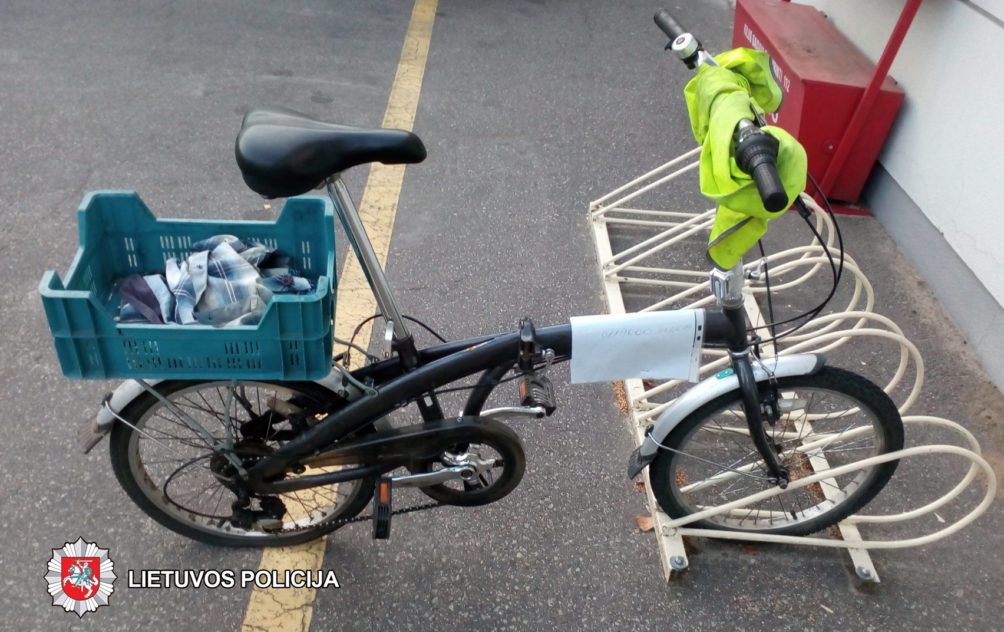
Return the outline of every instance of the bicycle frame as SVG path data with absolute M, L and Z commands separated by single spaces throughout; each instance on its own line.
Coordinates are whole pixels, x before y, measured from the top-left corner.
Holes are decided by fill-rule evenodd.
M 353 376 L 364 381 L 372 379 L 379 384 L 376 395 L 361 397 L 319 421 L 316 425 L 257 463 L 248 470 L 250 486 L 255 491 L 268 492 L 269 484 L 263 481 L 281 473 L 293 462 L 317 451 L 365 427 L 396 409 L 418 400 L 442 386 L 480 372 L 484 372 L 475 389 L 488 387 L 518 362 L 520 339 L 517 331 L 493 337 L 479 338 L 450 343 L 417 352 L 420 365 L 409 371 L 399 356 L 353 372 Z M 561 325 L 537 330 L 537 340 L 541 345 L 554 350 L 557 355 L 566 356 L 571 353 L 571 325 Z M 331 483 L 321 474 L 318 478 L 300 477 L 305 481 L 313 481 L 317 485 Z
M 398 355 L 351 373 L 356 380 L 376 384 L 376 394 L 363 396 L 324 417 L 318 423 L 247 470 L 249 488 L 258 493 L 274 493 L 283 488 L 283 484 L 268 481 L 284 472 L 293 463 L 313 455 L 373 423 L 388 413 L 416 401 L 426 422 L 443 418 L 433 392 L 438 388 L 477 373 L 482 374 L 465 406 L 464 415 L 471 415 L 480 409 L 491 389 L 518 362 L 520 355 L 520 332 L 514 332 L 447 343 L 422 350 L 416 348 L 351 198 L 339 175 L 328 183 L 328 190 L 345 231 L 383 314 L 388 314 L 393 327 L 393 345 Z M 723 300 L 724 312 L 705 312 L 704 342 L 708 346 L 729 346 L 738 382 L 749 404 L 748 412 L 755 443 L 773 464 L 772 473 L 780 479 L 783 474 L 766 444 L 762 429 L 759 398 L 749 358 L 749 344 L 741 302 L 741 290 L 744 279 L 742 266 L 715 273 Z M 566 324 L 536 330 L 536 344 L 563 359 L 571 358 L 572 349 L 572 327 Z M 295 487 L 303 488 L 374 475 L 374 467 L 360 467 L 341 471 L 296 478 Z
M 211 443 L 212 450 L 230 460 L 248 492 L 265 495 L 382 475 L 407 463 L 414 451 L 466 442 L 460 438 L 451 443 L 445 440 L 464 435 L 478 419 L 489 393 L 516 366 L 525 373 L 534 373 L 534 361 L 542 362 L 542 355 L 527 359 L 525 331 L 488 335 L 417 349 L 367 234 L 339 173 L 327 181 L 328 191 L 350 243 L 375 296 L 381 313 L 390 315 L 394 356 L 351 372 L 349 381 L 365 387 L 357 395 L 272 453 L 245 469 L 224 441 Z M 654 440 L 664 437 L 675 423 L 702 403 L 705 395 L 719 391 L 724 383 L 741 390 L 751 437 L 772 478 L 782 487 L 787 484 L 787 475 L 767 441 L 762 420 L 771 421 L 771 411 L 776 409 L 777 393 L 770 388 L 761 396 L 757 383 L 771 380 L 773 376 L 806 373 L 822 364 L 821 358 L 790 356 L 776 360 L 773 372 L 753 368 L 743 306 L 744 269 L 741 262 L 731 269 L 712 272 L 712 290 L 723 310 L 703 312 L 702 346 L 728 349 L 735 375 L 714 388 L 703 383 L 686 394 L 652 427 Z M 96 418 L 79 439 L 86 454 L 117 421 L 130 424 L 118 413 L 144 391 L 160 397 L 151 385 L 141 380 L 126 381 L 106 399 Z M 532 329 L 530 346 L 558 361 L 572 359 L 572 324 Z M 437 401 L 436 389 L 480 373 L 459 418 L 446 419 Z M 425 423 L 412 426 L 405 432 L 360 433 L 383 417 L 415 402 Z M 285 479 L 282 474 L 306 464 L 350 465 L 336 471 Z M 631 455 L 629 470 L 636 473 L 653 459 L 656 453 L 648 443 Z M 178 413 L 196 434 L 206 435 L 205 429 L 195 420 Z M 539 416 L 544 410 L 522 407 L 506 411 Z M 382 448 L 394 454 L 394 458 L 383 458 Z

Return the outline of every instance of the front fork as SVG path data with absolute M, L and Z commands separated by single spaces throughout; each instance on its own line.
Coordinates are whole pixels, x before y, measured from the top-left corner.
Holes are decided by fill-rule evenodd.
M 777 389 L 771 388 L 765 393 L 761 394 L 755 379 L 748 351 L 742 355 L 732 354 L 732 363 L 742 396 L 742 404 L 752 441 L 763 459 L 771 478 L 780 488 L 785 489 L 790 479 L 788 470 L 779 463 L 775 450 L 770 445 L 764 425 L 765 420 L 772 425 L 778 420 Z
M 752 441 L 765 463 L 768 473 L 775 483 L 783 489 L 787 487 L 790 473 L 779 462 L 776 453 L 770 444 L 764 426 L 765 421 L 773 425 L 779 419 L 776 389 L 772 388 L 762 395 L 756 382 L 751 362 L 751 346 L 747 333 L 743 294 L 742 289 L 746 278 L 741 260 L 728 271 L 716 270 L 711 273 L 711 289 L 731 325 L 732 332 L 729 342 L 730 357 L 742 396 L 742 403 Z

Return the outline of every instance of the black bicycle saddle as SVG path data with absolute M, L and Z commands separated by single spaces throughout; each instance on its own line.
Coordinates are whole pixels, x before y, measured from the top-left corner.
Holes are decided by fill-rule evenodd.
M 290 110 L 280 109 L 255 109 L 246 114 L 236 141 L 235 154 L 244 180 L 251 189 L 268 198 L 288 197 L 301 194 L 317 187 L 332 175 L 354 166 L 372 162 L 388 164 L 408 164 L 422 162 L 427 154 L 423 143 L 414 133 L 397 129 L 366 129 L 327 123 Z

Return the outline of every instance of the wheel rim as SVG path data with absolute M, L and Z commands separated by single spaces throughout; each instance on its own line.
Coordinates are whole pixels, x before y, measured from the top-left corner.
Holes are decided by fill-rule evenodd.
M 361 491 L 361 481 L 357 480 L 276 495 L 286 508 L 281 519 L 268 531 L 238 528 L 229 522 L 236 494 L 219 480 L 220 466 L 212 461 L 225 462 L 224 457 L 215 457 L 207 442 L 184 423 L 180 415 L 158 401 L 133 422 L 140 431 L 131 433 L 127 447 L 129 468 L 142 493 L 157 509 L 173 519 L 203 532 L 238 538 L 273 538 L 326 527 L 335 522 Z M 249 431 L 248 421 L 258 420 L 258 428 L 264 427 L 266 438 L 257 439 L 254 449 L 238 446 L 235 451 L 247 467 L 262 455 L 275 449 L 293 433 L 293 422 L 286 415 L 296 408 L 305 409 L 323 404 L 320 398 L 298 389 L 268 383 L 218 382 L 189 385 L 165 395 L 171 404 L 196 420 L 218 440 L 242 440 L 242 429 Z M 342 469 L 342 467 L 306 468 L 303 476 Z M 261 498 L 252 497 L 248 509 L 255 511 L 263 509 Z
M 765 425 L 769 441 L 778 453 L 778 460 L 788 469 L 790 481 L 795 481 L 823 471 L 887 452 L 887 442 L 877 415 L 846 394 L 823 387 L 784 387 L 780 389 L 781 418 L 773 427 Z M 672 455 L 668 472 L 675 504 L 689 514 L 725 504 L 774 487 L 761 457 L 753 446 L 739 400 L 730 402 L 692 426 L 680 443 L 680 452 Z M 851 500 L 876 472 L 870 467 L 808 485 L 707 519 L 711 526 L 744 531 L 771 531 L 828 519 L 823 517 Z

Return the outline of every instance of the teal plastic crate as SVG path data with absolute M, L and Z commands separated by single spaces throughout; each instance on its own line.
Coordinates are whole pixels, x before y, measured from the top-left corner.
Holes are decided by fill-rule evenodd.
M 87 194 L 78 211 L 80 246 L 63 283 L 54 271 L 44 273 L 39 290 L 64 376 L 80 379 L 134 378 L 163 379 L 259 379 L 314 380 L 329 374 L 331 367 L 335 276 L 334 213 L 329 199 L 315 195 L 289 198 L 276 222 L 157 219 L 134 191 L 100 191 Z M 121 301 L 115 290 L 116 281 L 130 275 L 163 272 L 168 257 L 187 258 L 191 244 L 220 233 L 255 240 L 290 256 L 303 276 L 317 280 L 316 291 L 305 295 L 274 295 L 257 326 L 235 326 L 124 324 L 116 321 Z

